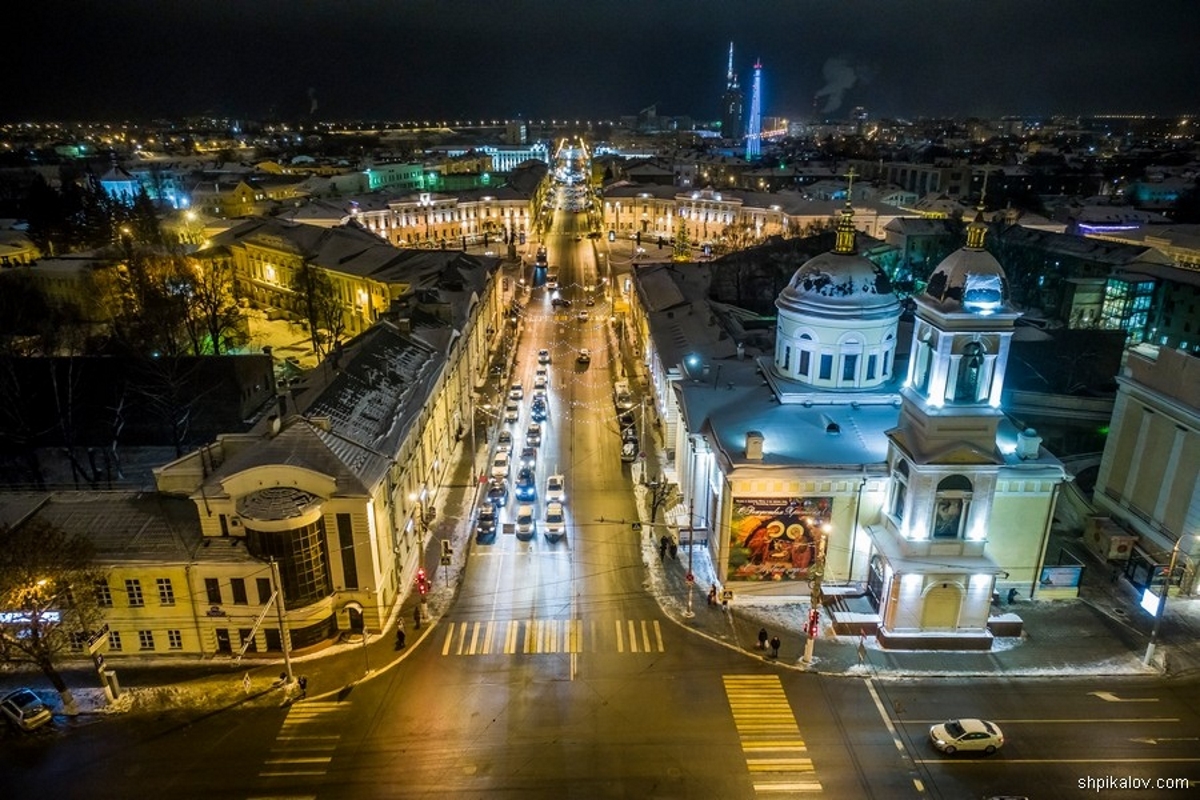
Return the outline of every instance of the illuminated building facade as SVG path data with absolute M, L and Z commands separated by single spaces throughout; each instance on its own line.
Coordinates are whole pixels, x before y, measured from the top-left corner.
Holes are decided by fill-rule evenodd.
M 721 131 L 724 138 L 732 140 L 739 140 L 743 134 L 744 96 L 738 81 L 738 77 L 733 67 L 733 45 L 731 41 L 729 49 L 725 91 L 722 97 L 721 124 Z
M 762 84 L 762 66 L 761 61 L 756 61 L 754 68 L 750 109 L 746 127 L 746 158 L 749 162 L 757 159 L 761 156 L 762 120 L 761 98 Z

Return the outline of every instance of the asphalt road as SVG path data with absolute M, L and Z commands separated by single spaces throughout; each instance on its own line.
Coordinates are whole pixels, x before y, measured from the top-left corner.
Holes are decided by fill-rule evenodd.
M 31 737 L 8 736 L 0 749 L 0 797 L 109 798 L 521 798 L 977 798 L 1000 794 L 1044 799 L 1097 796 L 1079 784 L 1086 779 L 1200 777 L 1200 708 L 1195 685 L 1148 680 L 881 680 L 804 674 L 708 640 L 665 617 L 647 591 L 638 535 L 626 524 L 600 521 L 637 518 L 622 462 L 611 392 L 617 364 L 607 346 L 608 305 L 601 299 L 580 322 L 581 303 L 555 311 L 544 288 L 529 292 L 517 374 L 530 391 L 539 347 L 552 352 L 550 406 L 538 460 L 537 519 L 543 520 L 545 477 L 554 469 L 567 476 L 567 536 L 559 542 L 500 533 L 493 544 L 473 544 L 456 603 L 398 664 L 340 695 L 280 708 L 236 708 L 193 720 L 116 718 Z M 928 726 L 959 715 L 996 720 L 1008 742 L 994 757 L 943 756 L 927 743 Z M 590 240 L 575 241 L 576 215 L 560 216 L 561 232 L 548 236 L 551 263 L 559 267 L 564 295 L 580 302 L 597 279 Z M 1100 792 L 1104 798 L 1195 796 L 1188 791 L 1155 789 Z M 519 421 L 509 426 L 519 447 L 530 418 L 527 398 Z M 594 360 L 584 367 L 574 360 L 580 347 L 590 347 Z M 515 498 L 500 519 L 512 523 Z

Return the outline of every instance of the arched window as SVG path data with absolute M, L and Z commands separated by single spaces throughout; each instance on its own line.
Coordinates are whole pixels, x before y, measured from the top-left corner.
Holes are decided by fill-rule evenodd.
M 965 345 L 959 362 L 954 397 L 954 402 L 973 403 L 978 401 L 984 364 L 984 348 L 981 343 L 973 341 Z
M 893 486 L 891 510 L 892 516 L 898 521 L 903 520 L 909 475 L 909 468 L 905 460 L 901 459 L 896 462 L 892 475 Z
M 940 481 L 937 487 L 932 528 L 932 539 L 961 539 L 965 530 L 973 488 L 969 479 L 961 475 L 951 475 Z

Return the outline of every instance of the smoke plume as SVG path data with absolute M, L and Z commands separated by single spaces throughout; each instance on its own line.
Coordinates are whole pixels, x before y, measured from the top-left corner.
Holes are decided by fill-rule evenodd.
M 822 71 L 825 84 L 814 96 L 814 101 L 823 97 L 827 98 L 822 113 L 832 112 L 841 106 L 845 92 L 866 77 L 844 57 L 836 57 L 826 60 Z
M 318 103 L 315 88 L 311 87 L 308 90 L 308 96 L 310 100 L 310 116 L 315 114 L 318 108 Z

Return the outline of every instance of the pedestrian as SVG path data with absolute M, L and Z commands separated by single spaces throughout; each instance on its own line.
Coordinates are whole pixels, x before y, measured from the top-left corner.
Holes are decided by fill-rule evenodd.
M 306 698 L 307 683 L 308 683 L 306 676 L 301 675 L 298 679 L 299 695 L 300 699 Z
M 397 627 L 396 634 L 397 649 L 404 649 L 406 646 L 406 633 L 401 622 Z
M 758 636 L 758 649 L 765 650 L 768 641 L 769 635 L 765 627 L 760 629 Z
M 717 601 L 717 589 L 715 584 L 712 584 L 709 591 L 708 596 L 708 602 L 709 606 L 715 606 Z
M 777 635 L 771 638 L 770 643 L 773 658 L 778 658 L 781 642 Z
M 669 545 L 670 556 L 673 560 L 677 559 L 678 551 L 678 547 L 677 543 L 672 539 Z
M 421 618 L 422 618 L 420 605 L 414 606 L 414 621 L 416 630 L 421 630 Z
M 1015 602 L 1020 592 L 1015 588 L 1011 588 L 1008 593 L 1007 597 L 1008 605 L 1013 605 Z
M 667 536 L 663 535 L 660 539 L 659 546 L 659 550 L 660 560 L 665 560 L 666 553 L 668 546 L 669 540 Z

